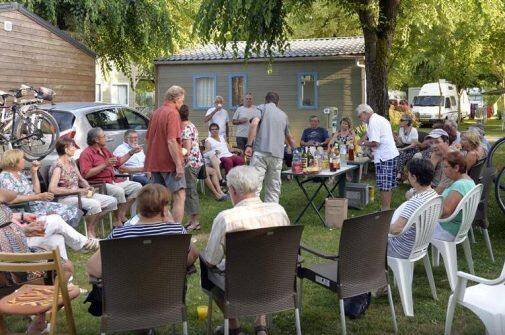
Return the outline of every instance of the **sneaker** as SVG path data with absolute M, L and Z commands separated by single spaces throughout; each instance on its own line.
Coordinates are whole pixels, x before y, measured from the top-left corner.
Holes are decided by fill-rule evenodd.
M 86 252 L 90 252 L 95 251 L 99 249 L 99 240 L 95 238 L 89 238 L 85 244 L 82 249 L 82 251 Z

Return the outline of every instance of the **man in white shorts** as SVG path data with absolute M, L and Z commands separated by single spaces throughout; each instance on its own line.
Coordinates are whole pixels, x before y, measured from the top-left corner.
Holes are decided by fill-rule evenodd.
M 88 182 L 102 182 L 106 184 L 106 188 L 107 194 L 116 198 L 118 203 L 118 209 L 114 213 L 114 226 L 121 226 L 127 220 L 126 213 L 132 206 L 136 198 L 138 192 L 142 186 L 140 183 L 115 177 L 114 169 L 122 165 L 136 153 L 140 152 L 143 149 L 138 145 L 121 157 L 114 156 L 106 147 L 106 137 L 104 131 L 100 128 L 92 128 L 87 135 L 87 142 L 89 146 L 81 153 L 79 160 L 79 167 L 82 175 Z

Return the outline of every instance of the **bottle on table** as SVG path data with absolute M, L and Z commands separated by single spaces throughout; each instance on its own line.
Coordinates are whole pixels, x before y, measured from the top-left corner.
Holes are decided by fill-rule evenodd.
M 308 148 L 306 147 L 302 149 L 303 152 L 301 157 L 302 167 L 302 172 L 306 172 L 308 167 Z
M 337 155 L 338 151 L 333 147 L 332 147 L 329 154 L 329 168 L 331 172 L 333 172 L 337 171 L 340 167 L 339 156 Z
M 293 151 L 292 169 L 292 173 L 299 174 L 303 172 L 303 168 L 301 155 L 297 148 Z
M 346 158 L 347 152 L 346 145 L 345 143 L 341 143 L 340 148 L 340 165 L 343 167 L 347 166 L 347 162 Z
M 354 152 L 354 146 L 350 140 L 348 147 L 348 160 L 350 161 L 354 161 L 355 157 Z

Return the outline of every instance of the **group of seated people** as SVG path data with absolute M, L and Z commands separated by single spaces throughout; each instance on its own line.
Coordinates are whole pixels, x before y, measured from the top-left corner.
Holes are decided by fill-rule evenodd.
M 388 256 L 399 258 L 408 258 L 411 252 L 415 241 L 416 233 L 415 226 L 411 226 L 407 231 L 403 232 L 408 221 L 417 209 L 434 197 L 438 195 L 432 184 L 435 176 L 435 168 L 430 160 L 422 158 L 414 158 L 407 163 L 407 177 L 412 189 L 406 193 L 407 202 L 395 211 L 390 228 L 390 232 L 393 236 L 389 238 L 388 249 Z M 466 160 L 462 153 L 455 151 L 449 153 L 442 159 L 443 173 L 451 183 L 442 191 L 443 205 L 441 217 L 442 220 L 451 216 L 465 195 L 475 187 L 475 183 L 466 173 L 467 169 Z M 446 241 L 454 241 L 460 227 L 462 218 L 460 214 L 450 221 L 438 223 L 434 232 L 433 238 Z
M 421 143 L 418 131 L 413 125 L 413 120 L 409 114 L 405 114 L 401 116 L 399 133 L 395 135 L 400 154 L 398 161 L 398 174 L 397 179 L 401 180 L 404 175 L 404 171 L 407 164 L 413 157 L 420 157 L 431 159 L 437 171 L 435 178 L 435 184 L 442 175 L 442 170 L 440 164 L 444 155 L 450 151 L 459 151 L 465 156 L 467 169 L 470 170 L 478 160 L 485 158 L 491 147 L 489 143 L 485 138 L 482 124 L 479 123 L 468 128 L 468 130 L 462 133 L 458 131 L 457 123 L 451 120 L 435 123 L 432 127 L 433 131 L 423 138 Z

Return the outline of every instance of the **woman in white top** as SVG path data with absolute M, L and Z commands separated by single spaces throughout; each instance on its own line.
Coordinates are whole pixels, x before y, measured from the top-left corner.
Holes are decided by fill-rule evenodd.
M 212 123 L 209 127 L 209 129 L 211 136 L 206 139 L 205 144 L 206 151 L 204 156 L 207 157 L 214 154 L 219 158 L 226 173 L 234 167 L 237 166 L 245 164 L 244 158 L 233 153 L 241 154 L 243 152 L 239 149 L 235 148 L 230 148 L 224 137 L 219 135 L 219 127 L 216 123 Z
M 406 114 L 402 114 L 400 121 L 400 128 L 397 136 L 395 133 L 395 138 L 400 153 L 398 161 L 398 170 L 397 179 L 401 179 L 402 174 L 406 165 L 414 156 L 419 150 L 418 145 L 418 132 L 416 128 L 412 126 L 413 121 L 410 115 Z

